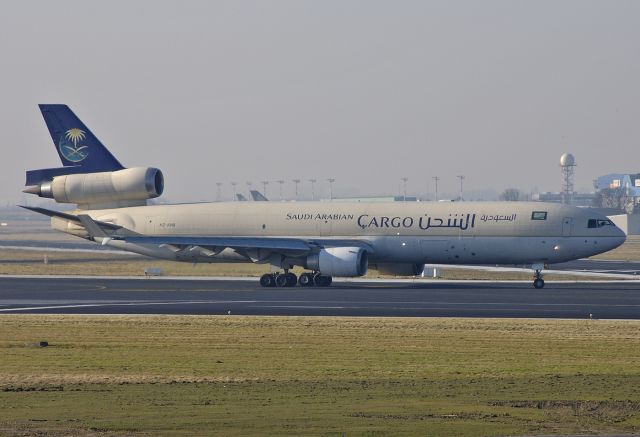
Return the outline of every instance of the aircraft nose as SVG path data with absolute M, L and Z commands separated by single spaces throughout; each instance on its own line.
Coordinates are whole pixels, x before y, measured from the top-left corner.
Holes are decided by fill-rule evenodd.
M 621 229 L 619 227 L 615 226 L 614 235 L 615 239 L 615 243 L 616 243 L 614 247 L 617 247 L 623 244 L 626 240 L 627 236 L 625 232 Z

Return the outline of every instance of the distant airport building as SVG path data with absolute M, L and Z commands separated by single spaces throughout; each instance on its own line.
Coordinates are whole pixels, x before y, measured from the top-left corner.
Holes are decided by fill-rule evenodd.
M 396 196 L 383 196 L 361 197 L 353 197 L 333 198 L 332 202 L 395 202 L 393 201 L 400 202 L 405 201 L 410 202 L 414 202 L 418 201 L 417 196 L 408 196 L 398 195 Z
M 596 189 L 608 189 L 623 188 L 633 193 L 636 193 L 636 197 L 640 196 L 640 173 L 636 174 L 628 174 L 612 173 L 597 178 L 594 184 Z
M 598 177 L 594 182 L 594 186 L 599 194 L 599 202 L 604 206 L 616 208 L 629 214 L 636 214 L 640 213 L 640 173 L 634 174 L 629 174 L 613 173 Z
M 535 201 L 557 203 L 564 203 L 566 198 L 570 199 L 570 205 L 586 207 L 594 206 L 594 200 L 596 197 L 596 193 L 583 193 L 573 192 L 569 197 L 563 192 L 544 192 L 540 193 L 532 193 L 532 200 Z

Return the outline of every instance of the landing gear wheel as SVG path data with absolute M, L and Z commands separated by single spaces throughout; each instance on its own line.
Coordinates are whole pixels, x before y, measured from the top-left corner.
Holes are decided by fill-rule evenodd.
M 533 287 L 537 289 L 542 289 L 544 286 L 544 281 L 542 277 L 541 268 L 535 268 L 534 278 Z M 537 267 L 539 266 L 534 266 Z
M 297 283 L 298 279 L 296 275 L 292 273 L 287 273 L 284 275 L 287 278 L 286 287 L 295 287 L 295 286 Z
M 265 274 L 263 275 L 262 275 L 259 282 L 262 287 L 273 287 L 275 284 L 275 279 L 273 275 L 269 274 Z
M 288 286 L 289 280 L 289 279 L 287 274 L 279 274 L 275 276 L 275 285 L 278 287 L 284 287 Z
M 316 274 L 314 277 L 314 284 L 317 286 L 322 287 L 326 287 L 330 285 L 332 281 L 331 277 L 326 275 Z
M 313 278 L 312 274 L 308 273 L 304 273 L 302 274 L 301 274 L 298 280 L 299 285 L 304 287 L 313 286 Z

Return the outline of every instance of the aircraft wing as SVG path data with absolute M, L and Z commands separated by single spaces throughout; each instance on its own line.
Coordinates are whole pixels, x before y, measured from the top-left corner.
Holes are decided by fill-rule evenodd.
M 373 253 L 373 248 L 368 242 L 360 240 L 313 239 L 289 237 L 233 236 L 147 236 L 136 234 L 120 226 L 95 220 L 88 215 L 75 215 L 47 210 L 42 208 L 24 207 L 31 210 L 50 216 L 54 216 L 73 221 L 84 227 L 91 238 L 100 238 L 103 244 L 107 244 L 111 241 L 123 241 L 136 244 L 156 245 L 160 247 L 168 247 L 176 252 L 201 248 L 211 255 L 217 254 L 228 247 L 246 256 L 256 262 L 273 253 L 289 256 L 304 256 L 316 252 L 325 247 L 350 247 L 357 246 Z M 120 230 L 125 231 L 125 234 L 113 232 Z
M 114 238 L 115 239 L 123 240 L 130 243 L 141 244 L 167 245 L 181 248 L 198 246 L 205 248 L 259 249 L 265 249 L 274 251 L 301 252 L 305 253 L 312 251 L 319 246 L 311 241 L 294 238 L 262 237 L 244 237 L 210 236 L 123 236 Z
M 114 236 L 113 239 L 138 244 L 148 244 L 173 247 L 179 250 L 200 247 L 218 253 L 226 248 L 234 249 L 239 252 L 249 254 L 255 251 L 260 251 L 264 253 L 277 253 L 294 256 L 301 256 L 316 252 L 325 247 L 361 247 L 369 252 L 374 252 L 372 247 L 367 241 L 357 240 L 313 239 L 289 237 L 231 236 L 144 236 L 136 235 L 128 236 Z

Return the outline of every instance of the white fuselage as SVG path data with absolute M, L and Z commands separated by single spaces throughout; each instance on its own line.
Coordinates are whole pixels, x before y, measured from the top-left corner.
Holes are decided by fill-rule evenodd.
M 540 263 L 550 264 L 590 256 L 613 249 L 624 242 L 625 234 L 613 225 L 589 226 L 589 220 L 607 220 L 604 216 L 590 209 L 538 202 L 392 202 L 386 203 L 352 202 L 221 202 L 213 203 L 145 206 L 83 211 L 96 220 L 117 224 L 135 233 L 148 236 L 212 236 L 285 237 L 320 240 L 329 247 L 332 241 L 353 241 L 370 249 L 369 260 L 373 263 L 511 264 Z M 249 261 L 245 255 L 230 249 L 212 255 L 204 255 L 197 250 L 174 250 L 170 247 L 136 244 L 114 240 L 107 244 L 126 250 L 151 256 L 181 261 L 208 262 Z M 53 218 L 53 226 L 57 229 L 80 236 L 87 236 L 84 228 L 66 220 Z

